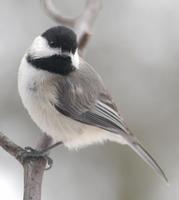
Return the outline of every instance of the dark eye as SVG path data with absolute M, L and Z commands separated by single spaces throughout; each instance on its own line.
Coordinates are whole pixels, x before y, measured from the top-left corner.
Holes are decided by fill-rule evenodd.
M 49 43 L 52 47 L 55 43 L 54 41 L 50 41 Z

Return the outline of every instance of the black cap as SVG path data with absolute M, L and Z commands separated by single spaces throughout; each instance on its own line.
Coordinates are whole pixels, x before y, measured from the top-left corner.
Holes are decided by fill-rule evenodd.
M 42 37 L 46 38 L 50 47 L 55 48 L 61 48 L 62 52 L 70 52 L 75 53 L 75 51 L 77 48 L 77 40 L 76 35 L 72 29 L 62 26 L 57 26 L 49 29 L 42 34 Z

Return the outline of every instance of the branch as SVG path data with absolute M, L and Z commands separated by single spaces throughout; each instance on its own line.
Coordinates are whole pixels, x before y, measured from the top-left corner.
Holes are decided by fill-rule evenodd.
M 91 30 L 94 23 L 98 14 L 102 7 L 102 0 L 87 0 L 86 3 L 84 10 L 81 15 L 78 16 L 73 18 L 63 17 L 55 7 L 52 1 L 53 0 L 41 0 L 41 1 L 46 12 L 49 16 L 50 17 L 59 24 L 70 27 L 71 28 L 76 32 L 77 36 L 78 44 L 81 56 L 83 53 L 83 51 L 89 41 L 89 40 L 91 36 Z
M 11 155 L 16 158 L 20 163 L 22 161 L 19 158 L 20 153 L 24 151 L 25 150 L 16 144 L 6 136 L 2 133 L 0 131 L 0 146 Z
M 41 0 L 42 6 L 43 4 L 44 9 L 49 17 L 53 18 L 52 19 L 58 23 L 59 23 L 65 26 L 74 27 L 75 21 L 77 19 L 67 18 L 59 14 L 59 12 L 55 7 L 52 1 L 53 0 Z
M 28 159 L 24 164 L 23 162 L 24 174 L 24 200 L 40 200 L 41 198 L 41 191 L 42 181 L 46 165 L 46 161 L 43 157 L 36 160 L 33 160 L 33 163 L 32 161 Z M 52 138 L 44 134 L 44 135 L 39 142 L 36 148 L 37 150 L 41 150 L 45 149 L 51 145 L 52 143 Z
M 43 157 L 36 159 L 30 159 L 22 160 L 21 155 L 26 151 L 21 147 L 16 144 L 6 136 L 0 132 L 0 146 L 11 155 L 18 161 L 20 162 L 23 167 L 24 171 L 24 195 L 23 200 L 41 200 L 41 188 L 44 172 L 46 165 L 46 161 Z M 84 50 L 84 49 L 89 41 L 91 34 L 91 30 L 95 20 L 100 10 L 102 5 L 101 0 L 87 0 L 84 10 L 82 14 L 75 18 L 71 18 L 63 17 L 55 8 L 51 0 L 41 0 L 42 3 L 47 14 L 54 20 L 58 23 L 62 25 L 67 26 L 71 28 L 76 32 L 77 36 L 78 45 L 81 56 Z M 52 138 L 44 134 L 43 138 L 41 139 L 36 148 L 38 150 L 42 150 L 48 148 L 52 143 Z
M 44 171 L 46 164 L 46 160 L 42 157 L 35 160 L 29 160 L 31 159 L 23 160 L 21 159 L 21 155 L 26 152 L 24 149 L 16 144 L 6 136 L 2 133 L 0 131 L 0 147 L 1 147 L 11 155 L 18 161 L 22 164 L 24 171 L 24 200 L 40 200 L 41 198 L 41 187 Z M 37 149 L 40 150 L 44 149 L 51 145 L 52 141 L 52 140 L 49 136 L 44 135 L 37 146 Z

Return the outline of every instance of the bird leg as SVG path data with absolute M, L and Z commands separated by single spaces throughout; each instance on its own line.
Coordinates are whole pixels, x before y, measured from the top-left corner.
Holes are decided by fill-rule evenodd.
M 42 150 L 36 150 L 30 147 L 25 147 L 24 149 L 18 156 L 22 162 L 24 162 L 28 160 L 32 161 L 37 160 L 42 158 L 46 160 L 48 167 L 47 166 L 46 170 L 50 169 L 53 165 L 53 160 L 47 155 L 49 151 L 57 146 L 62 145 L 60 144 L 64 144 L 62 142 L 58 142 Z
M 61 141 L 58 142 L 44 149 L 39 151 L 42 155 L 46 154 L 51 150 L 56 147 L 63 144 L 63 142 Z

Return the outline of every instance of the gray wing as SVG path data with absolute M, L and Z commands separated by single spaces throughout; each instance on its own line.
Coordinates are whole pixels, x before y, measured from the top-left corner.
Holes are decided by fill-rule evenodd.
M 73 72 L 67 77 L 59 78 L 57 88 L 57 101 L 54 105 L 57 110 L 61 113 L 73 119 L 89 125 L 95 126 L 114 133 L 119 134 L 124 137 L 130 147 L 146 162 L 160 175 L 168 182 L 166 175 L 157 163 L 147 151 L 143 147 L 139 142 L 136 137 L 131 134 L 117 110 L 117 108 L 104 86 L 102 81 L 98 74 L 94 71 L 92 67 L 85 62 L 81 61 L 80 69 Z
M 70 76 L 59 79 L 58 84 L 58 98 L 58 102 L 54 105 L 57 110 L 61 113 L 73 119 L 89 125 L 95 126 L 118 134 L 121 130 L 126 133 L 129 134 L 127 129 L 122 118 L 119 114 L 116 106 L 113 102 L 111 97 L 105 88 L 101 79 L 97 73 L 87 63 L 83 63 L 79 70 L 77 70 L 70 75 Z
M 124 124 L 123 119 L 119 116 L 117 112 L 112 109 L 112 107 L 110 107 L 104 103 L 103 104 L 103 100 L 96 100 L 96 102 L 90 102 L 93 104 L 87 104 L 81 105 L 83 104 L 78 105 L 78 101 L 74 107 L 69 106 L 65 107 L 59 105 L 55 105 L 56 109 L 61 113 L 73 119 L 89 125 L 95 126 L 115 133 L 119 133 L 121 130 L 128 134 L 127 128 Z

